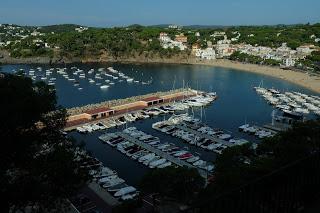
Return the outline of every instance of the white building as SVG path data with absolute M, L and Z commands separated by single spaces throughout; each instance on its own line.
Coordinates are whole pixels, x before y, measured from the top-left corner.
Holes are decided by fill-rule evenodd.
M 80 32 L 80 33 L 86 30 L 88 30 L 88 27 L 84 27 L 80 26 L 81 27 L 75 28 L 75 31 Z
M 195 35 L 196 37 L 200 37 L 200 33 L 198 32 L 196 32 Z
M 290 57 L 289 58 L 285 58 L 283 61 L 283 65 L 286 67 L 293 67 L 295 64 L 295 60 Z
M 196 52 L 196 56 L 197 56 L 203 59 L 210 60 L 216 59 L 216 52 L 210 47 L 207 48 L 203 50 L 199 50 Z
M 37 36 L 41 35 L 41 33 L 37 31 L 34 31 L 29 35 L 33 36 Z
M 161 42 L 162 42 L 166 43 L 171 41 L 171 38 L 166 34 L 168 33 L 161 32 L 159 36 L 160 43 Z
M 314 50 L 310 49 L 310 47 L 308 46 L 300 46 L 296 48 L 297 53 L 304 54 L 312 54 L 310 53 Z

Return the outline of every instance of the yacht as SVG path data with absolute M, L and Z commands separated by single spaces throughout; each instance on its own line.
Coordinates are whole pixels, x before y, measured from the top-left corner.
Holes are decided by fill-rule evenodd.
M 115 179 L 111 179 L 105 182 L 104 183 L 102 187 L 105 188 L 107 188 L 115 186 L 121 184 L 125 182 L 123 179 L 119 178 L 113 178 Z
M 154 168 L 160 165 L 165 163 L 167 160 L 165 158 L 161 158 L 161 159 L 151 162 L 149 165 L 150 168 Z
M 114 194 L 115 197 L 120 197 L 130 193 L 132 193 L 136 191 L 136 188 L 135 188 L 131 186 L 127 186 L 129 187 L 125 187 L 121 189 Z
M 106 89 L 110 87 L 107 85 L 103 85 L 99 87 L 102 89 Z

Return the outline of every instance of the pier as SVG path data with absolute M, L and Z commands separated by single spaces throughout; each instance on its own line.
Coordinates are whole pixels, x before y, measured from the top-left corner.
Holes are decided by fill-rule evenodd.
M 164 158 L 169 161 L 179 166 L 184 166 L 190 168 L 197 168 L 197 169 L 199 173 L 203 178 L 207 178 L 209 172 L 206 171 L 202 169 L 200 169 L 191 164 L 187 162 L 174 157 L 165 152 L 162 151 L 150 145 L 140 141 L 137 139 L 125 133 L 121 132 L 115 132 L 117 133 L 113 133 L 123 138 L 128 141 L 133 143 L 145 149 L 150 152 L 154 153 L 162 158 Z
M 233 144 L 229 142 L 218 138 L 214 136 L 206 135 L 208 134 L 201 133 L 197 131 L 182 125 L 178 125 L 180 124 L 176 125 L 173 125 L 176 127 L 184 131 L 190 132 L 191 133 L 199 137 L 208 139 L 218 143 L 220 143 L 229 147 L 233 146 L 235 144 Z
M 204 92 L 186 88 L 188 89 L 182 89 L 172 90 L 165 92 L 161 92 L 149 94 L 141 96 L 136 96 L 128 98 L 116 100 L 113 100 L 96 104 L 88 105 L 85 106 L 72 108 L 67 110 L 69 116 L 67 119 L 66 125 L 64 131 L 70 131 L 75 129 L 79 126 L 89 123 L 94 123 L 102 121 L 106 121 L 107 122 L 109 118 L 119 117 L 127 113 L 131 113 L 137 111 L 146 109 L 150 107 L 165 105 L 172 102 L 182 100 L 186 98 L 192 97 Z

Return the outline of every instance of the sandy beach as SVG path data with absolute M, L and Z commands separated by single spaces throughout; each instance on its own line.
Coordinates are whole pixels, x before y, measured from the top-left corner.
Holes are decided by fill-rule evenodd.
M 236 69 L 240 71 L 244 71 L 256 73 L 270 76 L 285 80 L 298 85 L 302 86 L 315 92 L 320 93 L 320 76 L 311 76 L 306 73 L 289 70 L 285 70 L 275 67 L 264 66 L 251 64 L 243 64 L 243 63 L 220 59 L 221 60 L 217 60 L 209 62 L 196 62 L 192 64 L 199 64 L 215 66 L 220 67 Z

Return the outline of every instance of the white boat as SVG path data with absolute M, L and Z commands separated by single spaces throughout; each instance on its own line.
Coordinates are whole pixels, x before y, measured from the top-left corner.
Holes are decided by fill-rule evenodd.
M 139 162 L 143 162 L 155 156 L 155 153 L 148 153 L 150 154 L 146 154 L 146 155 L 139 158 L 138 160 Z
M 76 130 L 80 133 L 86 133 L 87 131 L 85 128 L 81 127 L 77 127 Z
M 129 78 L 125 80 L 128 80 L 126 81 L 130 83 L 133 82 L 134 79 L 133 78 Z
M 151 162 L 149 165 L 150 168 L 154 168 L 166 162 L 166 159 L 165 158 L 161 158 L 161 159 Z
M 99 185 L 100 184 L 103 184 L 113 179 L 115 179 L 119 177 L 116 175 L 110 175 L 112 176 L 104 177 L 98 180 Z
M 198 156 L 194 156 L 186 160 L 187 162 L 192 163 L 193 163 L 199 160 L 201 158 Z
M 103 184 L 103 188 L 107 188 L 115 186 L 119 184 L 121 184 L 125 182 L 123 179 L 119 178 L 115 178 L 113 179 L 112 179 L 108 181 L 107 181 Z
M 110 87 L 107 85 L 103 85 L 99 87 L 102 89 L 106 89 Z
M 248 128 L 249 128 L 249 124 L 245 124 L 240 126 L 239 127 L 239 131 L 243 131 Z
M 164 163 L 157 166 L 158 169 L 159 167 L 159 169 L 167 167 L 172 165 L 172 163 L 168 161 Z
M 135 188 L 131 186 L 127 186 L 129 187 L 125 187 L 121 189 L 114 194 L 115 197 L 120 197 L 130 193 L 132 193 L 136 191 L 136 188 Z
M 152 157 L 147 160 L 142 163 L 147 166 L 151 163 L 160 159 L 160 157 L 159 156 L 156 156 Z
M 130 200 L 136 197 L 136 195 L 137 197 L 139 193 L 134 193 L 130 194 L 127 194 L 122 196 L 121 199 L 121 200 L 125 201 L 126 200 Z

